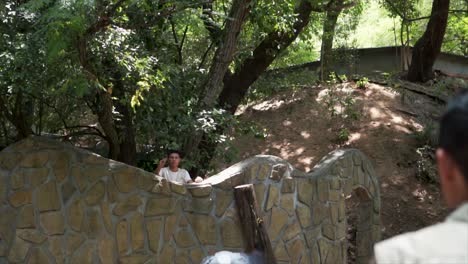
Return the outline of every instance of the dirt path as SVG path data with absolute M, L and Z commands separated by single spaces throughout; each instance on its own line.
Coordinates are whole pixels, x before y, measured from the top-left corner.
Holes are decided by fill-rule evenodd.
M 350 138 L 342 147 L 356 148 L 364 152 L 372 160 L 381 179 L 382 209 L 382 230 L 384 238 L 404 232 L 415 230 L 442 220 L 448 213 L 437 185 L 420 182 L 416 177 L 417 141 L 412 134 L 423 127 L 413 114 L 419 112 L 432 112 L 424 118 L 435 118 L 442 108 L 423 96 L 407 93 L 403 95 L 382 86 L 371 84 L 366 90 L 354 90 L 353 95 L 356 100 L 355 108 L 361 118 L 349 124 Z M 308 171 L 327 153 L 339 147 L 336 142 L 337 132 L 342 124 L 341 120 L 330 118 L 319 99 L 323 94 L 324 88 L 314 87 L 280 94 L 269 100 L 250 105 L 240 112 L 241 119 L 254 122 L 267 129 L 268 135 L 265 139 L 257 139 L 250 135 L 242 136 L 236 139 L 234 145 L 240 150 L 239 160 L 258 154 L 269 154 L 281 157 L 300 169 Z

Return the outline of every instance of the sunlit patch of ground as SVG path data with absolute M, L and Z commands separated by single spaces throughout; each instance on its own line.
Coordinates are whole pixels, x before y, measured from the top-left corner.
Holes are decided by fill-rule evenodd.
M 372 160 L 381 179 L 382 207 L 382 219 L 384 238 L 403 232 L 417 229 L 443 219 L 448 213 L 442 201 L 438 186 L 419 182 L 416 178 L 416 153 L 417 143 L 412 134 L 424 127 L 413 113 L 421 112 L 429 118 L 436 118 L 442 109 L 427 98 L 414 94 L 402 93 L 371 83 L 366 90 L 357 89 L 351 84 L 345 84 L 340 87 L 345 92 L 351 93 L 356 102 L 354 106 L 359 118 L 355 121 L 347 121 L 346 125 L 341 118 L 331 118 L 323 99 L 327 92 L 326 88 L 320 86 L 307 88 L 297 91 L 280 93 L 267 100 L 250 104 L 244 107 L 237 113 L 242 120 L 254 122 L 267 129 L 268 136 L 264 139 L 259 139 L 249 135 L 239 136 L 233 144 L 239 149 L 238 161 L 257 154 L 266 154 L 278 156 L 288 161 L 300 170 L 309 171 L 321 158 L 334 149 L 341 147 L 361 149 Z M 350 131 L 348 140 L 341 145 L 337 145 L 337 133 L 344 125 Z

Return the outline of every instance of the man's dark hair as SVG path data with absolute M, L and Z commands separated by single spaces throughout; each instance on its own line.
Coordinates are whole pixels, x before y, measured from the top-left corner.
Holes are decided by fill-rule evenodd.
M 168 157 L 172 154 L 178 154 L 180 158 L 183 158 L 183 155 L 181 151 L 172 149 L 170 150 L 168 150 L 167 153 L 167 157 Z
M 442 117 L 440 123 L 439 138 L 438 142 L 440 148 L 444 149 L 454 160 L 459 167 L 468 184 L 468 91 L 465 91 L 453 99 L 449 104 L 446 111 Z

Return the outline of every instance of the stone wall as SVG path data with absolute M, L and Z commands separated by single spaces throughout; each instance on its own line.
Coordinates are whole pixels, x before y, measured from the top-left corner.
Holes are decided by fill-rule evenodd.
M 41 138 L 32 137 L 15 144 L 0 152 L 0 263 L 199 263 L 203 257 L 221 250 L 243 251 L 243 241 L 233 197 L 233 186 L 253 182 L 260 209 L 270 237 L 278 263 L 345 263 L 347 246 L 345 198 L 354 192 L 360 198 L 359 217 L 357 228 L 357 253 L 359 262 L 365 262 L 371 254 L 373 242 L 380 238 L 379 217 L 380 204 L 378 180 L 370 163 L 364 155 L 356 150 L 341 150 L 330 153 L 308 174 L 295 170 L 290 164 L 279 158 L 271 156 L 257 156 L 241 162 L 206 180 L 201 184 L 184 186 L 168 182 L 152 174 L 65 144 Z

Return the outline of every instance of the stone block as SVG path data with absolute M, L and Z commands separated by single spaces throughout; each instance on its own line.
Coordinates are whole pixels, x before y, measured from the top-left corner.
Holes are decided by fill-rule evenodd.
M 22 154 L 17 152 L 1 152 L 0 155 L 0 168 L 9 171 L 13 170 L 22 158 Z
M 343 187 L 344 195 L 347 196 L 352 194 L 353 190 L 353 181 L 351 177 L 350 179 L 349 179 L 345 181 L 344 182 Z
M 319 249 L 321 261 L 321 263 L 328 263 L 332 264 L 329 260 L 327 261 L 331 245 L 327 240 L 322 238 L 318 240 Z M 332 255 L 331 253 L 330 255 Z
M 65 259 L 64 253 L 62 248 L 65 244 L 62 236 L 52 236 L 48 238 L 49 248 L 48 246 L 49 251 L 53 257 L 52 259 L 54 259 L 56 264 L 63 264 Z
M 136 211 L 137 209 L 142 203 L 141 199 L 140 199 L 138 194 L 127 197 L 125 200 L 117 203 L 113 210 L 113 214 L 117 216 L 122 216 L 127 214 L 130 212 Z M 148 211 L 148 206 L 151 204 L 152 207 L 156 207 L 158 205 L 156 204 L 150 202 L 153 200 L 149 200 L 148 202 L 147 209 Z
M 47 238 L 46 236 L 39 231 L 35 229 L 17 229 L 16 232 L 17 236 L 22 239 L 28 242 L 35 244 L 40 244 L 44 242 Z
M 337 190 L 339 190 L 341 187 L 341 183 L 339 179 L 340 178 L 334 177 L 332 178 L 331 178 L 329 182 L 330 186 L 330 189 Z
M 173 198 L 152 198 L 148 199 L 145 211 L 145 216 L 153 216 L 166 215 L 174 213 L 176 208 L 176 200 Z
M 71 260 L 71 264 L 77 264 L 92 263 L 93 254 L 95 250 L 96 246 L 95 243 L 91 242 L 87 242 L 72 256 Z
M 210 196 L 212 191 L 212 186 L 210 185 L 201 185 L 203 186 L 199 186 L 193 187 L 188 189 L 192 196 L 197 198 L 206 197 Z
M 163 237 L 165 242 L 169 241 L 175 232 L 178 216 L 176 215 L 170 215 L 165 218 L 164 233 L 164 237 Z
M 234 196 L 232 191 L 228 191 L 216 190 L 215 193 L 215 215 L 219 217 L 223 215 L 226 210 L 233 201 L 234 200 Z
M 81 167 L 77 166 L 73 166 L 71 169 L 71 175 L 79 190 L 82 193 L 87 189 L 88 185 L 88 183 L 86 177 L 83 173 Z
M 305 251 L 305 247 L 304 242 L 303 240 L 299 238 L 291 241 L 286 244 L 288 254 L 290 257 L 290 263 L 298 263 L 301 258 L 301 257 Z
M 89 183 L 93 183 L 97 181 L 102 180 L 108 177 L 111 173 L 107 165 L 93 165 L 89 166 L 89 165 L 83 168 L 83 173 L 87 178 Z
M 265 185 L 262 183 L 258 184 L 254 184 L 255 197 L 256 197 L 257 202 L 257 206 L 260 208 L 264 207 L 263 206 L 264 198 L 266 194 L 265 189 Z
M 183 201 L 183 210 L 186 212 L 193 212 L 197 213 L 206 214 L 210 213 L 213 207 L 213 201 L 210 197 L 206 197 L 204 198 L 195 198 L 187 199 Z
M 24 191 L 20 191 L 14 192 L 11 196 L 10 194 L 9 200 L 11 205 L 16 208 L 24 205 L 31 204 L 32 200 L 32 194 L 31 190 L 26 190 Z
M 320 224 L 323 220 L 329 216 L 329 208 L 324 203 L 318 202 L 313 203 L 312 212 L 313 224 L 316 225 Z
M 272 208 L 271 222 L 267 231 L 270 239 L 272 241 L 276 241 L 279 237 L 279 235 L 281 231 L 284 227 L 288 221 L 288 214 L 283 210 L 277 207 Z
M 230 177 L 230 179 L 232 187 L 233 187 L 245 184 L 247 183 L 245 179 L 246 179 L 246 175 L 242 172 L 240 173 L 238 173 Z
M 109 237 L 105 236 L 98 240 L 98 256 L 101 264 L 112 264 L 116 262 L 116 259 L 114 254 L 115 250 L 115 244 L 113 240 Z
M 353 156 L 354 165 L 361 165 L 362 163 L 362 156 L 358 153 L 354 153 Z
M 104 202 L 100 204 L 100 206 L 102 218 L 103 223 L 105 228 L 109 235 L 113 233 L 113 227 L 112 220 L 108 203 L 104 203 Z
M 320 201 L 325 202 L 328 200 L 328 196 L 329 188 L 328 180 L 324 178 L 319 178 L 317 181 L 317 183 L 318 197 Z
M 270 183 L 268 193 L 268 197 L 265 204 L 265 211 L 267 211 L 271 209 L 274 205 L 278 205 L 279 191 L 278 187 Z
M 169 183 L 166 179 L 159 176 L 154 176 L 155 184 L 153 184 L 153 187 L 151 191 L 153 193 L 161 194 L 170 196 L 171 194 L 171 190 L 169 184 Z
M 247 176 L 251 183 L 255 178 L 256 178 L 258 173 L 259 167 L 259 165 L 255 163 L 251 165 L 250 166 L 247 170 Z
M 285 193 L 287 194 L 282 194 L 280 200 L 280 207 L 284 209 L 290 216 L 294 214 L 294 194 Z
M 166 243 L 162 249 L 162 250 L 159 256 L 159 261 L 156 263 L 173 263 L 173 262 L 175 259 L 175 249 L 171 244 L 167 243 Z
M 64 219 L 62 213 L 59 211 L 53 211 L 49 212 L 41 213 L 40 216 L 41 225 L 47 235 L 56 235 L 63 234 L 64 232 Z
M 11 227 L 14 226 L 14 222 L 16 218 L 16 210 L 7 207 L 7 208 L 1 211 L 0 216 L 0 238 L 4 241 L 9 245 L 12 243 L 15 236 L 14 230 L 15 232 L 15 229 Z
M 113 203 L 118 201 L 119 197 L 119 194 L 116 186 L 115 185 L 114 180 L 111 178 L 109 178 L 107 182 L 107 199 L 109 203 Z
M 177 246 L 180 248 L 186 248 L 191 247 L 195 245 L 195 241 L 191 232 L 190 232 L 187 230 L 183 229 L 181 230 L 175 234 L 174 238 Z
M 150 250 L 157 254 L 158 251 L 161 237 L 162 227 L 162 223 L 163 225 L 162 219 L 151 219 L 146 221 L 146 228 L 149 245 Z
M 336 239 L 335 226 L 331 224 L 327 223 L 324 223 L 322 226 L 322 232 L 324 236 L 325 237 L 331 240 L 335 240 Z
M 33 248 L 31 251 L 29 258 L 27 262 L 29 264 L 47 264 L 51 262 L 48 257 L 41 248 Z
M 243 246 L 243 242 L 242 231 L 240 228 L 240 223 L 236 221 L 236 222 L 233 221 L 228 218 L 227 218 L 221 222 L 221 235 L 223 248 L 242 248 Z
M 186 189 L 185 185 L 172 182 L 169 182 L 169 185 L 172 192 L 175 193 L 179 194 L 184 195 L 187 193 L 187 189 Z
M 299 201 L 309 206 L 312 204 L 314 192 L 314 185 L 308 179 L 304 180 L 299 180 L 298 178 L 297 183 L 297 197 Z
M 339 204 L 335 202 L 330 202 L 329 205 L 330 211 L 331 223 L 333 224 L 337 224 L 339 221 Z
M 16 227 L 19 228 L 33 228 L 36 226 L 35 223 L 35 218 L 34 209 L 32 205 L 25 205 L 19 209 Z
M 23 169 L 23 174 L 29 183 L 30 188 L 34 188 L 44 183 L 48 178 L 49 173 L 49 169 L 47 168 L 37 168 L 35 169 Z
M 39 151 L 37 152 L 30 152 L 24 157 L 23 158 L 20 163 L 20 167 L 27 168 L 40 168 L 45 166 L 49 159 L 49 155 L 48 152 L 44 151 Z
M 70 179 L 68 180 L 62 184 L 61 188 L 62 200 L 64 205 L 66 205 L 66 204 L 73 195 L 75 193 L 76 189 Z
M 99 211 L 93 208 L 89 208 L 87 211 L 87 222 L 86 227 L 87 225 L 86 232 L 88 238 L 93 239 L 99 236 L 103 233 L 104 229 L 102 224 L 101 221 L 101 216 L 99 215 Z
M 153 177 L 154 174 L 144 171 L 139 171 L 137 172 L 138 178 L 138 188 L 141 190 L 150 192 L 155 184 L 155 180 L 154 182 Z
M 55 162 L 53 166 L 53 171 L 55 175 L 55 179 L 60 182 L 66 178 L 68 176 L 69 172 L 69 163 L 71 159 L 72 158 L 70 154 L 66 152 L 63 152 L 56 156 L 56 158 Z
M 107 159 L 97 154 L 93 153 L 86 153 L 82 158 L 83 163 L 97 165 L 107 165 L 110 161 Z
M 114 169 L 112 175 L 116 186 L 119 191 L 123 193 L 127 193 L 136 190 L 137 183 L 136 170 L 133 168 L 122 165 Z
M 9 263 L 23 263 L 25 260 L 26 256 L 28 253 L 31 246 L 30 243 L 27 242 L 19 238 L 16 238 L 13 243 L 13 244 L 10 249 L 8 255 L 8 259 Z
M 144 249 L 145 239 L 143 228 L 143 215 L 139 213 L 136 213 L 132 218 L 130 221 L 131 235 L 131 242 L 133 251 L 139 251 Z
M 347 230 L 346 227 L 347 227 L 345 222 L 342 222 L 338 224 L 335 226 L 336 239 L 340 240 L 345 239 L 347 234 Z
M 127 253 L 129 249 L 128 227 L 128 222 L 125 220 L 121 220 L 116 226 L 115 234 L 116 236 L 117 248 L 119 255 L 123 255 Z
M 297 220 L 296 219 L 292 219 L 294 220 L 288 225 L 283 234 L 282 240 L 286 242 L 292 239 L 297 236 L 301 233 L 301 228 Z
M 58 210 L 61 208 L 61 204 L 59 196 L 57 190 L 56 182 L 54 181 L 50 181 L 38 187 L 36 198 L 38 210 L 41 212 Z
M 346 204 L 344 199 L 341 199 L 338 204 L 338 221 L 340 222 L 345 220 L 346 216 Z
M 25 179 L 22 169 L 17 169 L 19 170 L 14 171 L 11 176 L 10 179 L 10 185 L 13 190 L 17 190 L 23 188 L 25 184 Z
M 195 248 L 190 251 L 190 259 L 192 262 L 193 263 L 201 263 L 201 262 L 205 256 L 205 255 L 201 249 L 199 248 Z
M 307 246 L 309 249 L 314 249 L 312 248 L 316 247 L 317 241 L 321 235 L 322 234 L 321 231 L 322 230 L 321 226 L 320 226 L 309 229 L 305 233 L 304 231 L 305 235 Z
M 85 200 L 88 205 L 91 206 L 98 204 L 103 198 L 105 194 L 105 186 L 103 181 L 99 181 L 93 185 L 87 192 Z
M 271 173 L 271 168 L 270 164 L 261 164 L 260 163 L 258 172 L 257 177 L 258 180 L 264 180 L 270 177 Z
M 86 239 L 86 237 L 80 233 L 70 232 L 67 236 L 66 250 L 67 258 L 71 257 L 78 249 L 84 242 Z
M 273 250 L 274 255 L 277 261 L 282 261 L 289 262 L 290 259 L 288 254 L 283 243 L 277 243 Z
M 151 259 L 151 256 L 143 254 L 136 254 L 132 255 L 126 256 L 120 258 L 119 261 L 119 263 L 126 264 L 142 264 L 147 263 L 147 261 Z
M 84 220 L 84 207 L 80 199 L 76 199 L 68 206 L 67 215 L 68 224 L 70 228 L 78 232 L 80 232 L 82 229 L 83 224 Z
M 283 178 L 281 190 L 282 193 L 293 193 L 295 190 L 295 179 L 288 177 L 284 177 L 286 178 Z
M 188 217 L 191 225 L 200 242 L 203 244 L 215 245 L 216 243 L 216 230 L 212 227 L 216 227 L 215 220 L 212 216 L 206 215 L 201 215 L 189 214 Z
M 311 227 L 311 209 L 308 207 L 302 206 L 300 206 L 296 208 L 296 212 L 297 218 L 299 221 L 299 222 L 304 229 L 309 227 L 310 225 Z

